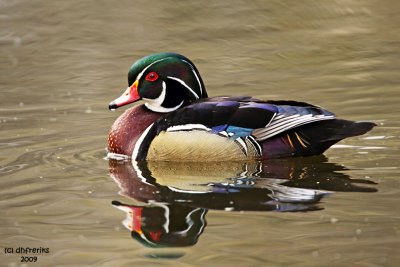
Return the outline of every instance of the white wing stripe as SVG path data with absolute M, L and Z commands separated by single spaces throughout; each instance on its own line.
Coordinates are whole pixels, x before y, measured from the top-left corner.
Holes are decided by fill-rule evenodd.
M 255 136 L 257 141 L 262 141 L 287 130 L 292 129 L 299 126 L 313 122 L 332 119 L 336 118 L 334 116 L 320 115 L 313 116 L 311 115 L 306 115 L 302 116 L 298 115 L 294 115 L 286 117 L 279 116 L 272 122 L 264 128 L 256 129 L 253 131 L 252 135 Z
M 274 121 L 272 122 L 264 128 L 255 129 L 254 132 L 259 132 L 259 133 L 273 130 L 277 128 L 287 128 L 287 126 L 295 125 L 310 122 L 332 119 L 335 117 L 331 116 L 322 116 L 324 117 L 318 116 L 320 117 L 314 116 L 314 117 L 307 115 L 301 117 L 300 116 L 292 117 L 294 116 L 289 116 L 278 121 Z
M 288 119 L 286 120 L 282 120 L 284 119 L 277 121 L 279 122 L 274 122 L 270 123 L 267 127 L 269 129 L 278 128 L 284 125 L 289 124 L 289 123 L 298 121 L 307 119 L 308 118 L 304 118 L 294 117 L 295 118 L 288 117 Z
M 295 125 L 299 124 L 299 125 L 303 123 L 304 122 L 311 122 L 320 120 L 322 119 L 310 117 L 304 118 L 303 118 L 299 117 L 301 118 L 296 118 L 285 121 L 282 121 L 278 124 L 270 125 L 267 125 L 269 126 L 265 129 L 269 131 L 274 131 L 275 129 L 279 130 L 281 128 L 286 128 L 289 126 Z
M 306 120 L 302 120 L 290 121 L 283 125 L 278 125 L 277 127 L 269 128 L 257 129 L 253 131 L 253 134 L 260 135 L 258 134 L 274 133 L 278 133 L 295 127 L 298 126 L 309 123 L 317 121 L 319 121 L 322 119 L 310 119 Z
M 178 125 L 172 126 L 166 129 L 167 132 L 181 131 L 196 130 L 201 130 L 210 131 L 211 129 L 201 124 L 186 124 L 184 125 Z

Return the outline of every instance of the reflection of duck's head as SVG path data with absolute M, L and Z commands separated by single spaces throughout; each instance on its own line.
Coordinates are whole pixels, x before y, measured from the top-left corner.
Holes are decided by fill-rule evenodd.
M 190 246 L 196 244 L 199 236 L 201 235 L 206 224 L 205 218 L 206 210 L 199 208 L 193 208 L 175 205 L 170 205 L 158 203 L 154 203 L 145 206 L 127 205 L 113 200 L 113 205 L 127 214 L 127 218 L 123 221 L 123 225 L 130 231 L 133 238 L 146 246 L 153 247 L 177 247 Z

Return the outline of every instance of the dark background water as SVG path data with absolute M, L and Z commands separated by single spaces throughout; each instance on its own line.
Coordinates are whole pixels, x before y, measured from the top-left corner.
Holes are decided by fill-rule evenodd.
M 51 249 L 49 253 L 27 255 L 38 257 L 38 263 L 27 264 L 33 266 L 247 266 L 396 266 L 400 263 L 399 199 L 400 195 L 399 165 L 400 37 L 400 4 L 396 1 L 183 1 L 3 1 L 0 5 L 0 215 L 1 266 L 22 266 L 19 253 L 6 254 L 3 248 L 44 247 Z M 116 180 L 110 178 L 108 161 L 104 160 L 107 134 L 112 123 L 122 111 L 108 112 L 107 105 L 127 87 L 126 72 L 134 60 L 145 55 L 163 51 L 174 51 L 188 56 L 199 69 L 210 95 L 249 95 L 266 99 L 294 99 L 320 105 L 347 119 L 374 121 L 379 126 L 365 136 L 347 139 L 328 151 L 322 164 L 310 159 L 303 163 L 295 163 L 295 179 L 305 173 L 315 181 L 340 174 L 347 179 L 359 179 L 375 182 L 376 193 L 335 192 L 317 203 L 319 210 L 304 212 L 233 211 L 212 207 L 206 214 L 206 227 L 195 245 L 181 248 L 148 248 L 131 238 L 131 234 L 121 223 L 126 215 L 111 205 L 112 200 L 139 204 L 125 196 Z M 191 187 L 174 173 L 175 181 L 166 179 L 161 183 Z M 208 177 L 225 177 L 209 170 Z

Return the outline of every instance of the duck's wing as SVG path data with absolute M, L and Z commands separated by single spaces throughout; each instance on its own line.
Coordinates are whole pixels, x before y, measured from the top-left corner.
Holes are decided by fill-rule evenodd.
M 183 138 L 182 132 L 196 132 L 193 138 L 201 139 L 205 136 L 196 134 L 200 132 L 216 135 L 234 141 L 246 157 L 250 153 L 256 157 L 261 157 L 265 149 L 273 150 L 268 153 L 273 156 L 302 155 L 318 154 L 322 152 L 334 143 L 346 137 L 360 134 L 366 132 L 366 129 L 358 130 L 352 126 L 353 122 L 336 119 L 334 114 L 320 107 L 303 102 L 289 101 L 264 101 L 247 97 L 219 97 L 204 100 L 167 114 L 154 123 L 149 129 L 137 150 L 138 159 L 145 159 L 151 142 L 162 133 L 181 133 L 178 138 Z M 319 129 L 317 123 L 324 121 L 323 129 Z M 319 149 L 320 143 L 324 143 L 323 149 Z M 226 145 L 225 150 L 233 149 Z M 310 128 L 304 126 L 316 124 Z M 214 144 L 214 140 L 210 140 L 210 144 Z M 187 138 L 192 138 L 188 133 Z M 287 139 L 282 140 L 282 136 Z
M 208 129 L 214 133 L 238 137 L 245 135 L 252 135 L 258 141 L 262 141 L 284 132 L 302 125 L 319 121 L 336 119 L 334 114 L 322 108 L 304 102 L 288 101 L 262 101 L 257 99 L 240 97 L 228 98 L 212 98 L 207 101 L 191 105 L 172 113 L 166 115 L 158 125 L 157 133 L 164 131 L 173 131 L 192 130 L 198 128 Z

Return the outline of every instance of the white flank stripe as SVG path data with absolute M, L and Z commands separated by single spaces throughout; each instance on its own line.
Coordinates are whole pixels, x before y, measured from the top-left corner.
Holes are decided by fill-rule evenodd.
M 140 147 L 145 137 L 154 123 L 150 125 L 149 125 L 139 138 L 136 143 L 132 154 L 132 161 L 136 161 L 136 158 L 138 154 L 139 150 Z
M 258 156 L 262 156 L 262 148 L 258 142 L 257 142 L 253 136 L 247 136 L 246 139 L 248 139 L 250 143 L 254 148 L 258 154 Z
M 211 129 L 201 124 L 187 124 L 185 125 L 180 125 L 172 126 L 166 129 L 167 132 L 181 131 L 190 130 L 203 130 L 210 131 Z
M 246 143 L 239 137 L 236 139 L 235 140 L 236 142 L 242 146 L 245 152 L 244 153 L 246 157 L 248 155 L 248 151 Z

